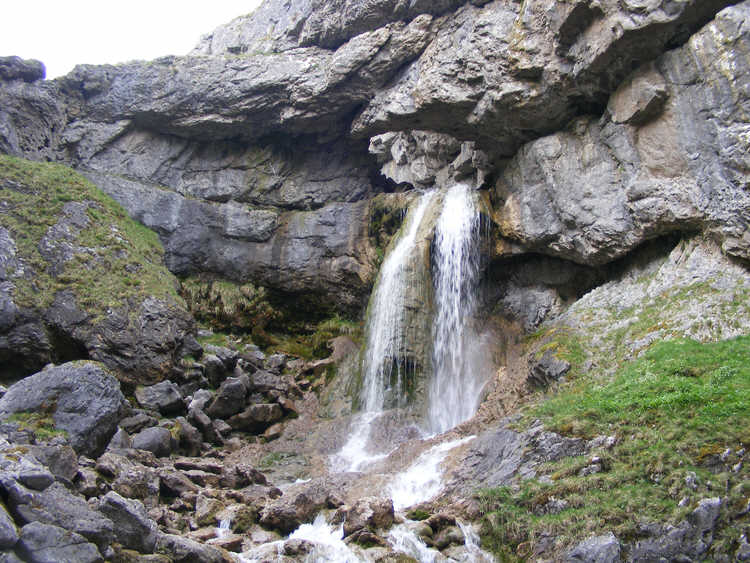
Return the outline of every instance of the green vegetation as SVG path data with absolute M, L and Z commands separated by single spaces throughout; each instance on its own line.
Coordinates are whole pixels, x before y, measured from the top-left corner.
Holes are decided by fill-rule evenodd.
M 11 414 L 7 419 L 8 422 L 15 423 L 19 429 L 33 432 L 38 439 L 45 440 L 49 440 L 57 436 L 67 436 L 67 432 L 61 429 L 57 429 L 55 423 L 47 409 L 40 411 L 22 411 Z
M 18 257 L 23 265 L 23 275 L 12 279 L 15 285 L 14 300 L 22 307 L 44 308 L 50 305 L 58 291 L 66 289 L 74 293 L 78 305 L 96 317 L 105 313 L 107 309 L 121 307 L 133 296 L 141 301 L 148 296 L 179 302 L 175 287 L 176 279 L 163 267 L 163 250 L 155 233 L 130 219 L 120 205 L 97 189 L 93 184 L 71 169 L 62 165 L 32 162 L 0 154 L 0 198 L 4 204 L 0 211 L 0 223 L 9 230 L 18 248 Z M 54 237 L 56 244 L 69 244 L 72 255 L 61 267 L 55 267 L 40 254 L 40 243 L 49 229 L 55 226 L 65 215 L 65 205 L 72 202 L 83 203 L 88 222 L 79 229 L 71 229 L 72 235 L 66 242 Z
M 590 456 L 567 458 L 541 466 L 538 478 L 522 482 L 518 488 L 505 487 L 481 492 L 480 497 L 485 510 L 483 543 L 505 560 L 519 560 L 532 552 L 535 541 L 543 534 L 557 536 L 559 550 L 591 535 L 611 531 L 623 541 L 635 540 L 642 522 L 678 522 L 694 509 L 698 500 L 713 496 L 728 497 L 728 505 L 722 509 L 720 531 L 712 547 L 716 553 L 728 553 L 748 522 L 748 516 L 734 517 L 750 501 L 750 469 L 737 464 L 737 450 L 750 446 L 750 337 L 745 336 L 707 344 L 685 339 L 655 343 L 641 358 L 624 363 L 611 378 L 597 382 L 580 376 L 558 390 L 556 395 L 525 410 L 524 425 L 541 418 L 546 427 L 565 435 L 588 438 L 600 435 L 617 436 L 616 446 L 596 453 L 603 471 L 583 476 L 580 471 L 590 464 Z M 684 483 L 690 472 L 696 475 L 695 491 Z M 564 502 L 561 511 L 549 511 L 549 501 Z M 679 506 L 680 500 L 687 497 L 686 506 Z
M 384 258 L 385 252 L 392 238 L 399 229 L 407 213 L 409 200 L 396 197 L 391 194 L 380 194 L 372 199 L 368 229 L 368 236 L 372 239 L 378 258 L 378 268 Z
M 219 331 L 229 330 L 254 333 L 257 337 L 262 337 L 267 325 L 280 315 L 269 303 L 266 290 L 262 287 L 257 287 L 251 284 L 241 284 L 221 279 L 213 279 L 205 277 L 191 277 L 182 280 L 180 292 L 196 319 L 208 325 L 213 329 Z

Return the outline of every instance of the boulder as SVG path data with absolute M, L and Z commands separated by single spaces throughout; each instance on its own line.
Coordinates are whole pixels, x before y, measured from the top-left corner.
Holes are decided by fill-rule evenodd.
M 56 563 L 65 562 L 88 563 L 101 563 L 103 559 L 96 545 L 88 542 L 86 538 L 76 533 L 54 525 L 45 524 L 38 522 L 33 522 L 22 527 L 17 549 L 27 563 Z
M 114 523 L 114 532 L 116 540 L 126 548 L 134 549 L 142 553 L 150 553 L 154 551 L 158 530 L 156 523 L 150 519 L 143 504 L 139 500 L 126 499 L 115 492 L 110 491 L 99 502 L 98 510 Z
M 229 558 L 224 556 L 223 552 L 217 548 L 202 544 L 192 540 L 177 535 L 167 534 L 160 534 L 157 539 L 156 546 L 156 552 L 162 554 L 168 555 L 174 563 L 192 563 L 198 561 L 205 563 L 228 563 Z
M 206 414 L 212 418 L 220 418 L 225 419 L 241 411 L 245 405 L 245 400 L 247 393 L 247 386 L 240 378 L 230 377 L 223 382 L 217 391 L 211 403 L 206 409 Z
M 237 489 L 246 487 L 250 485 L 267 485 L 267 480 L 264 474 L 247 464 L 241 463 L 234 465 L 224 465 L 221 472 L 221 486 L 225 488 Z
M 72 483 L 79 471 L 78 458 L 75 451 L 70 446 L 64 445 L 34 445 L 29 448 L 30 453 L 38 460 L 49 469 L 56 478 L 65 480 Z
M 357 500 L 351 507 L 345 506 L 338 508 L 333 520 L 334 523 L 343 522 L 344 526 L 344 537 L 350 536 L 356 532 L 365 529 L 372 531 L 380 529 L 387 529 L 394 524 L 394 510 L 392 500 L 383 498 L 371 497 L 367 497 Z
M 621 547 L 619 542 L 612 532 L 606 534 L 590 538 L 578 544 L 566 553 L 565 562 L 596 563 L 616 563 L 620 561 L 620 557 Z
M 127 403 L 120 390 L 119 382 L 103 365 L 93 362 L 71 362 L 39 372 L 12 385 L 0 401 L 0 418 L 6 419 L 14 413 L 42 413 L 51 416 L 56 428 L 66 432 L 71 445 L 78 453 L 95 457 L 102 452 L 115 432 L 119 421 L 125 411 Z
M 37 522 L 57 526 L 65 530 L 79 534 L 103 550 L 111 543 L 114 533 L 114 527 L 112 521 L 90 508 L 87 502 L 71 493 L 60 483 L 55 483 L 42 491 L 32 491 L 21 488 L 16 488 L 10 491 L 9 506 L 23 523 Z
M 16 543 L 18 539 L 18 531 L 14 522 L 3 505 L 0 505 L 0 549 L 8 549 L 13 547 Z
M 163 415 L 167 416 L 181 413 L 185 411 L 185 405 L 179 389 L 177 385 L 170 381 L 164 381 L 154 385 L 148 386 L 138 386 L 135 391 L 135 396 L 139 404 L 143 407 L 152 410 L 157 411 Z
M 132 440 L 128 433 L 119 426 L 116 432 L 110 441 L 108 447 L 107 445 L 107 450 L 118 450 L 127 449 L 132 447 Z
M 186 455 L 193 456 L 198 456 L 202 450 L 203 444 L 203 437 L 199 430 L 192 425 L 183 417 L 178 417 L 175 421 L 176 437 L 179 448 L 184 451 Z
M 283 413 L 279 404 L 275 403 L 264 403 L 251 405 L 242 412 L 229 418 L 227 422 L 233 429 L 254 432 L 260 432 L 264 430 L 269 426 L 283 418 Z
M 159 427 L 151 427 L 143 430 L 134 436 L 132 439 L 133 448 L 144 450 L 151 452 L 158 457 L 162 457 L 169 456 L 172 451 L 172 445 L 173 439 L 170 431 L 165 428 Z

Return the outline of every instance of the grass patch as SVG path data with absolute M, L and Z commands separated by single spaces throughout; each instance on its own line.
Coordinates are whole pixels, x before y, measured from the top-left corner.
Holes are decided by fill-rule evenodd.
M 22 411 L 11 414 L 6 420 L 17 425 L 19 429 L 33 432 L 37 438 L 46 441 L 58 436 L 68 437 L 66 430 L 57 429 L 54 421 L 49 413 L 45 412 L 36 412 Z
M 483 522 L 483 545 L 508 561 L 525 556 L 542 535 L 556 536 L 559 551 L 589 536 L 611 531 L 623 542 L 637 539 L 641 522 L 679 522 L 705 497 L 721 496 L 727 499 L 713 553 L 730 553 L 749 517 L 732 518 L 750 499 L 750 473 L 746 464 L 736 471 L 737 451 L 750 446 L 750 337 L 746 336 L 707 344 L 687 339 L 657 342 L 641 358 L 624 363 L 611 378 L 600 382 L 576 380 L 560 388 L 556 396 L 526 410 L 524 420 L 542 419 L 546 427 L 565 435 L 589 438 L 599 435 L 615 435 L 619 441 L 612 449 L 601 452 L 603 472 L 582 476 L 579 471 L 589 463 L 589 457 L 568 458 L 541 466 L 539 473 L 549 478 L 523 481 L 518 488 L 503 487 L 479 493 L 486 516 Z M 696 489 L 687 486 L 685 480 L 689 473 L 696 474 Z M 558 510 L 549 511 L 550 500 L 558 501 Z M 688 498 L 687 506 L 678 506 L 682 498 Z
M 108 309 L 122 307 L 132 296 L 141 301 L 148 296 L 181 303 L 176 291 L 176 280 L 163 265 L 163 250 L 156 234 L 128 217 L 123 208 L 82 176 L 69 168 L 58 164 L 32 162 L 0 154 L 0 222 L 11 234 L 16 244 L 23 273 L 11 277 L 15 286 L 14 300 L 20 307 L 44 309 L 50 305 L 59 291 L 71 289 L 79 306 L 95 318 L 105 315 Z M 40 251 L 40 244 L 50 228 L 54 227 L 64 215 L 64 206 L 72 201 L 86 205 L 87 224 L 78 230 L 69 241 L 74 255 L 59 268 L 53 268 Z M 60 243 L 59 237 L 51 237 L 55 243 Z

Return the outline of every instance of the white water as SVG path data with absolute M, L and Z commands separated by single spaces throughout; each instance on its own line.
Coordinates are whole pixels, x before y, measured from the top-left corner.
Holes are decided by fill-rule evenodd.
M 401 356 L 401 344 L 405 341 L 404 324 L 406 288 L 408 281 L 408 268 L 411 261 L 415 259 L 414 251 L 417 232 L 428 206 L 435 195 L 434 191 L 424 193 L 420 198 L 417 207 L 407 215 L 405 229 L 395 246 L 387 256 L 382 264 L 368 310 L 367 340 L 363 365 L 363 404 L 365 412 L 381 412 L 384 406 L 386 394 L 393 396 L 399 406 L 405 405 L 405 394 L 402 386 L 404 378 L 409 367 Z
M 390 452 L 370 452 L 369 434 L 372 422 L 383 413 L 373 411 L 361 413 L 353 421 L 349 438 L 340 451 L 332 456 L 330 463 L 331 470 L 337 472 L 360 471 L 367 466 L 388 456 Z
M 421 195 L 416 206 L 407 215 L 401 236 L 382 264 L 368 310 L 367 339 L 362 369 L 363 373 L 363 386 L 361 396 L 364 412 L 354 418 L 349 439 L 338 453 L 331 459 L 331 470 L 336 471 L 360 471 L 370 464 L 386 457 L 390 452 L 372 452 L 369 438 L 371 425 L 383 411 L 387 395 L 393 397 L 401 407 L 405 404 L 406 395 L 402 386 L 408 365 L 401 356 L 401 346 L 405 339 L 405 301 L 408 278 L 408 271 L 411 261 L 415 260 L 414 252 L 417 233 L 425 213 L 435 194 L 432 190 Z
M 422 453 L 416 461 L 405 471 L 397 475 L 389 488 L 389 493 L 393 501 L 394 509 L 399 511 L 419 503 L 430 500 L 436 496 L 442 489 L 442 473 L 440 466 L 446 457 L 449 451 L 473 439 L 474 436 L 469 437 L 439 444 Z
M 227 518 L 221 520 L 216 530 L 216 534 L 217 538 L 223 538 L 227 536 L 231 533 L 231 518 Z
M 478 260 L 479 216 L 474 192 L 467 185 L 457 184 L 449 189 L 445 195 L 441 214 L 437 221 L 434 242 L 434 257 L 436 270 L 433 275 L 435 291 L 436 316 L 433 325 L 433 372 L 429 392 L 428 428 L 431 432 L 442 433 L 468 419 L 476 412 L 486 379 L 482 371 L 474 364 L 471 343 L 477 339 L 470 329 L 469 323 L 475 312 L 476 306 L 475 294 L 479 268 Z
M 434 283 L 436 312 L 433 327 L 433 374 L 428 393 L 428 429 L 434 433 L 441 433 L 471 417 L 476 410 L 485 377 L 472 364 L 472 332 L 468 323 L 475 311 L 474 293 L 478 269 L 477 239 L 479 235 L 479 216 L 473 192 L 465 185 L 457 185 L 446 192 L 433 243 L 435 262 Z M 375 451 L 370 443 L 371 427 L 387 408 L 406 406 L 405 379 L 414 368 L 404 358 L 406 299 L 411 270 L 414 265 L 417 233 L 427 210 L 435 195 L 434 191 L 422 195 L 407 215 L 400 237 L 384 261 L 369 305 L 365 354 L 363 361 L 362 412 L 354 418 L 349 437 L 342 449 L 330 459 L 332 471 L 362 471 L 375 462 L 386 458 L 391 452 Z M 443 487 L 443 462 L 451 450 L 472 440 L 474 436 L 438 444 L 425 451 L 404 471 L 394 476 L 387 490 L 397 511 L 435 498 Z M 312 524 L 303 524 L 287 539 L 303 539 L 314 543 L 316 547 L 303 559 L 308 562 L 348 563 L 371 560 L 371 555 L 358 547 L 350 548 L 343 540 L 343 525 L 328 524 L 324 513 L 320 513 Z M 414 522 L 406 522 L 391 529 L 385 537 L 394 549 L 425 563 L 436 563 L 447 560 L 439 551 L 429 548 L 414 530 Z M 465 550 L 460 560 L 481 563 L 493 560 L 478 547 L 478 537 L 471 527 L 458 522 L 465 538 Z M 247 562 L 274 559 L 283 560 L 284 544 L 283 540 L 261 546 L 242 555 L 240 559 Z

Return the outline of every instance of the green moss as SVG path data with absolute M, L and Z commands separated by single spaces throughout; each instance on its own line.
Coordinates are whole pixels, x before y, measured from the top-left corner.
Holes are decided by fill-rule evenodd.
M 77 304 L 95 318 L 106 314 L 108 309 L 121 307 L 131 297 L 139 301 L 150 296 L 181 304 L 175 288 L 177 280 L 163 267 L 163 251 L 156 234 L 129 218 L 121 206 L 97 189 L 93 184 L 71 169 L 57 164 L 32 162 L 0 154 L 0 197 L 4 204 L 0 212 L 0 223 L 9 230 L 18 248 L 18 257 L 23 264 L 24 273 L 12 279 L 15 286 L 14 299 L 19 306 L 31 308 L 44 308 L 50 305 L 58 291 L 69 290 L 74 294 Z M 70 243 L 77 249 L 72 259 L 65 263 L 61 271 L 54 272 L 39 250 L 40 243 L 49 228 L 57 224 L 63 213 L 63 206 L 69 202 L 86 203 L 89 222 Z
M 408 519 L 418 521 L 422 521 L 427 519 L 431 516 L 429 513 L 423 510 L 419 509 L 415 509 L 410 511 L 406 515 Z
M 38 439 L 45 440 L 49 440 L 57 436 L 67 436 L 67 432 L 61 429 L 57 429 L 54 421 L 50 413 L 46 409 L 38 412 L 21 411 L 11 414 L 7 419 L 8 422 L 14 423 L 22 430 L 32 431 Z
M 728 505 L 745 506 L 750 488 L 738 485 L 750 482 L 750 470 L 743 466 L 736 472 L 726 472 L 726 467 L 714 465 L 720 453 L 750 447 L 750 336 L 709 343 L 683 339 L 660 342 L 652 346 L 641 358 L 625 362 L 612 377 L 595 380 L 583 377 L 560 388 L 555 396 L 528 409 L 524 416 L 526 423 L 540 418 L 547 428 L 566 435 L 588 438 L 598 435 L 616 435 L 619 443 L 610 450 L 599 452 L 604 471 L 583 477 L 578 472 L 590 462 L 588 457 L 567 458 L 539 467 L 539 473 L 548 476 L 552 482 L 533 479 L 521 483 L 518 489 L 502 488 L 482 492 L 480 496 L 486 515 L 483 524 L 484 545 L 509 559 L 524 553 L 543 533 L 559 537 L 559 550 L 591 535 L 611 531 L 623 541 L 637 539 L 639 522 L 677 522 L 685 517 L 700 498 L 728 494 Z M 731 520 L 731 508 L 723 508 L 720 537 L 713 549 L 722 554 L 748 523 L 748 516 Z M 551 499 L 564 500 L 568 506 L 558 514 L 544 514 L 543 506 Z M 684 484 L 688 471 L 698 475 L 698 491 L 687 489 Z M 691 504 L 680 508 L 679 501 L 687 495 Z

